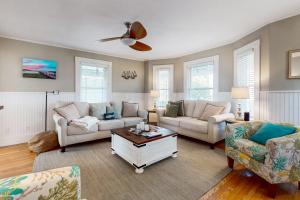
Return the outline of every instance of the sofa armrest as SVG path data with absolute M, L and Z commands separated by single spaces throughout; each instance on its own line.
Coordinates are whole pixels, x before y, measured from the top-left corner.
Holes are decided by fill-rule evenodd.
M 234 114 L 230 113 L 224 113 L 226 114 L 215 115 L 208 118 L 208 123 L 218 123 L 223 122 L 227 119 L 231 119 L 234 118 Z
M 146 120 L 147 120 L 148 116 L 148 111 L 144 110 L 138 110 L 138 116 Z
M 61 147 L 67 146 L 66 145 L 67 128 L 68 124 L 67 126 L 67 120 L 63 117 L 57 113 L 54 113 L 53 115 L 53 119 L 55 123 L 55 129 L 58 135 L 58 140 Z
M 0 199 L 49 199 L 55 195 L 56 199 L 74 199 L 81 200 L 81 193 L 80 170 L 78 166 L 74 165 L 69 167 L 60 168 L 34 173 L 17 176 L 4 179 L 0 179 Z
M 269 156 L 266 156 L 266 160 L 265 161 L 266 165 L 270 167 L 273 171 L 290 170 L 293 168 L 297 168 L 300 172 L 300 165 L 299 167 L 300 159 L 300 132 L 298 132 L 293 134 L 277 138 L 274 138 L 267 141 L 266 146 L 268 153 Z

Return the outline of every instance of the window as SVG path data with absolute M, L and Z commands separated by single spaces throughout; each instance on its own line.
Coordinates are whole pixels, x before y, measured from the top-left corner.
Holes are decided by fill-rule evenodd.
M 184 62 L 184 72 L 185 82 L 184 86 L 185 98 L 191 100 L 212 100 L 216 99 L 217 94 L 218 90 L 218 56 L 211 57 L 192 61 Z
M 259 79 L 259 67 L 260 69 L 259 62 L 259 40 L 249 44 L 241 48 L 234 51 L 234 85 L 237 87 L 249 87 L 249 100 L 245 100 L 242 102 L 240 102 L 244 111 L 249 111 L 251 114 L 251 118 L 259 119 Z
M 168 102 L 171 98 L 172 92 L 173 94 L 173 65 L 158 65 L 153 67 L 153 88 L 156 90 L 158 90 L 160 95 L 156 102 L 157 107 L 165 107 Z
M 90 103 L 105 102 L 109 101 L 111 90 L 111 63 L 109 62 L 76 57 L 76 94 L 79 101 L 89 102 Z

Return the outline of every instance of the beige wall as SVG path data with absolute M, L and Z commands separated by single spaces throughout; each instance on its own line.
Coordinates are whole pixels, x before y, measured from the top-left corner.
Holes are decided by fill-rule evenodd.
M 170 64 L 174 64 L 174 92 L 183 92 L 183 62 L 216 55 L 219 55 L 220 60 L 219 71 L 219 92 L 229 92 L 233 84 L 233 51 L 255 40 L 260 39 L 261 51 L 261 91 L 276 90 L 300 90 L 300 79 L 288 79 L 288 50 L 300 49 L 300 15 L 292 17 L 270 24 L 248 35 L 237 41 L 227 45 L 193 54 L 172 59 L 154 60 L 144 62 L 118 58 L 114 57 L 91 53 L 24 42 L 2 38 L 0 38 L 0 91 L 42 91 L 55 89 L 59 89 L 63 91 L 75 91 L 75 82 L 74 77 L 75 73 L 74 60 L 75 56 L 111 61 L 113 64 L 113 92 L 149 92 L 152 88 L 152 77 L 153 65 Z M 21 66 L 21 57 L 26 57 L 50 59 L 58 61 L 58 67 L 57 80 L 30 79 L 22 77 Z M 136 70 L 138 77 L 134 80 L 126 80 L 120 77 L 123 70 Z
M 260 29 L 241 39 L 231 44 L 212 49 L 189 55 L 173 59 L 155 60 L 149 61 L 145 63 L 145 72 L 147 73 L 145 83 L 145 91 L 148 92 L 152 89 L 153 79 L 152 73 L 153 69 L 153 65 L 168 64 L 174 64 L 175 68 L 174 77 L 175 82 L 174 87 L 174 92 L 183 92 L 184 78 L 184 62 L 199 59 L 216 55 L 219 55 L 219 92 L 229 92 L 233 86 L 234 62 L 233 54 L 234 50 L 239 48 L 245 45 L 258 39 L 260 39 L 261 49 L 261 90 L 268 90 L 269 86 L 268 79 L 269 81 L 269 65 L 268 61 L 269 53 L 269 41 L 267 31 L 263 29 Z
M 260 40 L 260 47 L 261 67 L 260 71 L 261 79 L 260 85 L 262 91 L 275 90 L 300 90 L 300 79 L 288 79 L 288 50 L 300 49 L 300 15 L 292 17 L 267 25 L 260 29 L 248 35 L 237 41 L 227 45 L 194 54 L 173 59 L 161 60 L 153 60 L 145 63 L 145 73 L 147 73 L 145 84 L 145 91 L 148 92 L 152 89 L 152 69 L 153 65 L 166 64 L 175 64 L 175 83 L 174 87 L 175 92 L 183 92 L 183 63 L 187 61 L 216 55 L 220 55 L 219 76 L 219 92 L 229 92 L 233 84 L 233 54 L 234 50 L 258 39 Z
M 113 75 L 112 76 L 112 88 L 113 92 L 129 92 L 140 93 L 144 92 L 144 62 L 118 58 L 114 57 L 91 53 L 55 47 L 19 41 L 4 38 L 0 38 L 0 91 L 34 92 L 38 92 L 56 89 L 67 92 L 71 92 L 75 91 L 75 56 L 76 56 L 94 59 L 98 59 L 112 62 L 113 67 L 112 68 Z M 41 79 L 23 78 L 22 75 L 21 59 L 24 57 L 56 60 L 58 63 L 57 80 Z M 136 70 L 138 77 L 133 80 L 126 80 L 121 77 L 122 70 Z
M 270 47 L 270 90 L 300 90 L 300 79 L 288 79 L 288 51 L 291 50 L 300 49 L 300 15 L 294 17 L 283 20 L 269 25 Z

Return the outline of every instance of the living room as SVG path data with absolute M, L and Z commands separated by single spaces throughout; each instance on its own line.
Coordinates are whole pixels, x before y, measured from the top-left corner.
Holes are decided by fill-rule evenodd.
M 183 199 L 190 200 L 223 199 L 300 199 L 300 193 L 300 77 L 300 0 L 274 1 L 269 0 L 242 2 L 235 0 L 226 2 L 216 1 L 164 1 L 154 2 L 131 0 L 100 1 L 90 0 L 85 1 L 31 0 L 24 1 L 2 0 L 0 9 L 0 199 Z

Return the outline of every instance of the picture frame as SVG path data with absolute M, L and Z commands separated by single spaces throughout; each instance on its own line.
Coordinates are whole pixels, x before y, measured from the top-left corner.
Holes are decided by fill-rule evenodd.
M 300 79 L 300 49 L 296 49 L 294 50 L 290 50 L 288 53 L 288 78 L 291 79 Z

